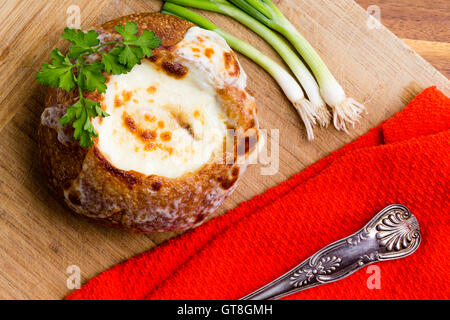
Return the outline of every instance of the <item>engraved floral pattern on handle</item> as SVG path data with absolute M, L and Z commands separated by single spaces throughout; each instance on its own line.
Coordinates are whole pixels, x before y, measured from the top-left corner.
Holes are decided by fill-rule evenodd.
M 305 267 L 297 271 L 293 275 L 290 279 L 292 280 L 291 284 L 295 287 L 299 287 L 306 284 L 312 280 L 317 275 L 323 275 L 330 274 L 334 271 L 339 267 L 342 259 L 335 256 L 330 257 L 323 257 L 319 260 L 317 264 L 312 267 Z

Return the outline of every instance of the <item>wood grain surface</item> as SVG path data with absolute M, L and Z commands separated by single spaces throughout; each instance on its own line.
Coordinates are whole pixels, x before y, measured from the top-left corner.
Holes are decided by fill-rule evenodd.
M 44 95 L 44 88 L 35 82 L 35 74 L 55 46 L 65 49 L 68 45 L 59 38 L 65 26 L 69 5 L 80 6 L 82 27 L 87 28 L 95 22 L 103 22 L 119 16 L 136 12 L 160 10 L 161 0 L 38 0 L 30 1 L 0 0 L 0 134 L 0 293 L 0 299 L 60 299 L 69 292 L 66 283 L 68 265 L 80 266 L 83 282 L 125 259 L 147 250 L 178 234 L 174 233 L 157 233 L 149 235 L 136 235 L 95 225 L 73 215 L 53 197 L 46 185 L 39 166 L 36 136 Z M 357 127 L 348 135 L 330 128 L 316 131 L 316 140 L 310 144 L 306 141 L 304 128 L 295 112 L 273 80 L 264 72 L 244 57 L 239 57 L 249 77 L 249 87 L 256 95 L 262 128 L 279 130 L 279 169 L 275 175 L 261 175 L 262 165 L 255 165 L 250 168 L 236 191 L 219 210 L 218 215 L 279 183 L 359 136 L 400 110 L 422 89 L 434 84 L 450 96 L 450 82 L 431 65 L 383 26 L 374 29 L 368 27 L 368 15 L 365 8 L 376 1 L 360 1 L 364 9 L 351 0 L 286 0 L 277 2 L 282 10 L 307 37 L 351 96 L 366 104 L 368 112 Z M 435 59 L 434 63 L 444 72 L 448 72 L 448 1 L 435 0 L 432 7 L 425 6 L 425 1 L 415 10 L 408 6 L 409 1 L 380 1 L 383 24 L 391 24 L 396 33 L 412 47 Z M 248 41 L 275 59 L 280 61 L 271 48 L 251 32 L 230 19 L 210 12 L 208 17 L 228 31 Z M 426 17 L 424 22 L 419 16 L 420 11 Z
M 409 46 L 429 62 L 448 78 L 450 75 L 450 1 L 445 0 L 357 0 L 355 1 L 365 9 L 370 11 L 371 6 L 377 6 L 380 10 L 380 17 L 381 23 L 391 30 L 395 35 L 399 37 Z

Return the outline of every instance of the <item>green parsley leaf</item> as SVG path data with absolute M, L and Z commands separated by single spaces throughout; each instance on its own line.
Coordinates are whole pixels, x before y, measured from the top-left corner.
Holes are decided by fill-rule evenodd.
M 84 147 L 88 148 L 92 147 L 93 143 L 93 139 L 91 135 L 90 135 L 88 131 L 83 131 L 80 138 L 80 145 Z
M 136 48 L 132 48 L 129 46 L 125 46 L 121 53 L 119 54 L 118 59 L 120 63 L 124 65 L 130 70 L 138 63 L 139 63 L 139 58 L 134 50 L 132 50 Z M 143 55 L 142 51 L 141 54 Z
M 84 99 L 81 99 L 73 105 L 67 108 L 66 110 L 66 114 L 62 117 L 59 120 L 60 124 L 64 126 L 69 124 L 73 122 L 73 121 L 76 117 L 76 111 L 82 108 L 83 100 Z
M 119 25 L 115 26 L 115 30 L 124 37 L 124 42 L 131 41 L 133 41 L 137 39 L 136 33 L 138 32 L 137 24 L 134 22 L 127 22 L 125 26 L 125 28 L 121 25 Z
M 92 64 L 83 64 L 80 70 L 79 78 L 81 77 L 79 84 L 82 89 L 88 91 L 93 92 L 97 90 L 100 93 L 104 93 L 106 90 L 106 79 L 101 71 L 104 69 L 104 64 L 97 61 Z
M 99 102 L 87 99 L 85 99 L 85 105 L 89 116 L 94 117 L 100 116 L 101 117 L 105 117 L 109 116 L 109 114 L 102 110 Z
M 74 131 L 74 138 L 80 140 L 80 145 L 88 148 L 93 145 L 93 138 L 98 136 L 90 118 L 110 116 L 103 110 L 99 102 L 84 98 L 83 91 L 104 93 L 106 89 L 106 80 L 103 71 L 117 75 L 129 72 L 137 64 L 141 64 L 140 59 L 152 56 L 152 50 L 160 46 L 161 42 L 152 31 L 144 30 L 141 35 L 137 37 L 138 29 L 136 22 L 127 22 L 125 26 L 119 25 L 115 27 L 116 31 L 123 36 L 123 41 L 114 41 L 115 47 L 107 53 L 100 50 L 104 45 L 100 45 L 97 32 L 93 30 L 87 32 L 66 28 L 61 38 L 68 40 L 71 44 L 68 54 L 64 56 L 58 49 L 54 49 L 50 55 L 52 59 L 50 63 L 42 63 L 41 71 L 36 74 L 37 81 L 45 85 L 62 88 L 63 90 L 70 91 L 78 86 L 80 97 L 76 103 L 66 109 L 66 114 L 58 120 L 63 126 L 72 124 Z M 94 53 L 101 55 L 102 60 L 88 63 L 85 57 Z
M 151 49 L 155 49 L 161 45 L 161 40 L 156 36 L 154 32 L 148 30 L 144 30 L 138 38 L 136 35 L 138 31 L 137 24 L 133 22 L 129 22 L 125 25 L 125 29 L 123 26 L 119 25 L 115 27 L 116 31 L 123 36 L 124 40 L 125 47 L 119 56 L 119 62 L 128 66 L 126 67 L 130 70 L 134 65 L 139 64 L 139 60 L 144 57 L 151 57 L 152 53 Z
M 55 88 L 59 87 L 67 91 L 69 91 L 76 86 L 75 82 L 75 78 L 73 74 L 72 70 L 74 66 L 71 62 L 69 58 L 64 56 L 58 49 L 54 49 L 50 55 L 54 59 L 52 59 L 51 63 L 42 63 L 41 71 L 37 73 L 36 77 L 37 81 L 41 83 Z
M 74 138 L 79 139 L 81 136 L 83 132 L 83 129 L 85 125 L 85 123 L 88 119 L 87 111 L 85 108 L 81 107 L 77 110 L 76 111 L 77 119 L 73 122 L 73 126 L 75 130 L 74 133 Z M 80 104 L 83 105 L 84 105 L 84 103 Z
M 71 42 L 70 50 L 68 56 L 71 58 L 76 59 L 82 55 L 91 54 L 93 51 L 92 47 L 99 45 L 98 33 L 92 29 L 86 33 L 81 30 L 77 30 L 68 28 L 66 28 L 63 33 L 62 38 L 67 40 Z
M 121 48 L 118 53 L 119 54 L 114 54 L 112 50 L 110 53 L 102 53 L 102 61 L 104 65 L 104 70 L 109 73 L 111 73 L 115 75 L 126 73 L 128 72 L 128 69 L 119 62 L 118 57 L 118 56 L 122 50 Z M 120 47 L 115 47 L 118 48 Z
M 154 31 L 144 30 L 137 40 L 133 41 L 130 41 L 129 45 L 135 45 L 141 48 L 143 52 L 146 57 L 151 57 L 152 55 L 152 49 L 159 47 L 161 44 L 161 40 L 157 37 L 156 37 Z
M 86 33 L 81 30 L 77 30 L 69 28 L 65 28 L 63 35 L 62 33 L 62 38 L 67 40 L 73 44 L 74 45 L 79 47 L 90 48 L 99 44 L 98 34 L 95 30 L 91 30 Z
M 72 72 L 69 70 L 60 76 L 59 83 L 59 87 L 60 87 L 67 92 L 76 87 L 75 81 L 75 78 Z
M 93 143 L 92 137 L 97 137 L 98 135 L 90 120 L 90 116 L 94 118 L 98 116 L 103 117 L 109 116 L 109 114 L 102 110 L 99 102 L 83 98 L 79 98 L 81 99 L 73 105 L 67 108 L 65 115 L 58 120 L 63 125 L 67 125 L 73 122 L 74 132 L 74 139 L 80 139 L 80 145 L 84 147 L 91 147 Z

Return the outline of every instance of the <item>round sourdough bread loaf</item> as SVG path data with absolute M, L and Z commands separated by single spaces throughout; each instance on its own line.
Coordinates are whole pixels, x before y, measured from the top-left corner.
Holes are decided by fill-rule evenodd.
M 72 125 L 62 127 L 58 121 L 68 107 L 78 100 L 77 90 L 67 92 L 49 87 L 38 133 L 41 162 L 50 184 L 60 198 L 76 213 L 101 223 L 135 232 L 174 231 L 184 230 L 197 226 L 209 218 L 235 188 L 258 144 L 258 123 L 254 99 L 246 89 L 246 76 L 234 53 L 222 38 L 212 32 L 201 29 L 177 17 L 156 13 L 139 13 L 115 19 L 93 29 L 99 33 L 101 43 L 122 38 L 113 27 L 131 21 L 137 22 L 139 34 L 146 29 L 153 31 L 162 41 L 162 45 L 154 51 L 152 58 L 144 59 L 127 74 L 107 75 L 107 90 L 104 94 L 84 92 L 85 97 L 99 102 L 110 117 L 91 119 L 98 134 L 91 148 L 82 148 L 74 138 Z M 86 58 L 93 61 L 101 58 L 96 54 Z M 104 46 L 105 51 L 112 50 L 114 45 Z

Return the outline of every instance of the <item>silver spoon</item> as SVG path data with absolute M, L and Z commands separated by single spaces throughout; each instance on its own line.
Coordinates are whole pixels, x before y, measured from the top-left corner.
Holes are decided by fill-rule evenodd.
M 325 247 L 285 274 L 268 284 L 241 299 L 242 300 L 274 300 L 316 286 L 336 281 L 345 278 L 363 267 L 376 262 L 396 259 L 405 257 L 413 253 L 418 247 L 421 241 L 421 236 L 417 220 L 404 205 L 394 204 L 383 209 L 363 228 L 352 235 L 337 241 Z

